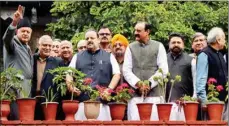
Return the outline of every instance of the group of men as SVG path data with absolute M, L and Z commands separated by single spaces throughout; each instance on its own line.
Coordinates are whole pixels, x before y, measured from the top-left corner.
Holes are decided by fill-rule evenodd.
M 186 94 L 200 99 L 202 107 L 205 107 L 207 90 L 207 79 L 214 77 L 221 85 L 225 86 L 228 80 L 227 63 L 220 50 L 224 49 L 225 41 L 225 34 L 221 28 L 215 27 L 210 30 L 207 37 L 203 34 L 198 32 L 192 36 L 192 44 L 193 54 L 188 54 L 184 51 L 185 40 L 182 34 L 176 33 L 169 34 L 169 52 L 167 53 L 162 43 L 154 40 L 150 40 L 151 25 L 146 22 L 138 22 L 134 29 L 135 41 L 129 44 L 127 38 L 121 34 L 117 34 L 112 37 L 112 31 L 107 27 L 101 27 L 98 32 L 92 28 L 85 32 L 85 40 L 79 41 L 77 47 L 78 51 L 74 56 L 71 42 L 66 40 L 59 42 L 54 42 L 49 35 L 44 35 L 39 38 L 38 53 L 32 55 L 30 48 L 28 45 L 32 31 L 31 26 L 27 18 L 22 18 L 22 8 L 20 5 L 14 15 L 13 20 L 6 32 L 3 38 L 4 46 L 4 68 L 13 67 L 23 71 L 24 79 L 22 86 L 27 92 L 31 92 L 31 97 L 42 95 L 41 91 L 45 90 L 47 92 L 51 85 L 55 90 L 56 88 L 52 81 L 53 77 L 47 70 L 56 68 L 60 66 L 68 66 L 79 70 L 86 74 L 86 76 L 93 79 L 92 87 L 94 88 L 97 84 L 107 88 L 100 96 L 110 95 L 108 89 L 115 89 L 120 84 L 124 82 L 128 83 L 136 92 L 133 97 L 128 101 L 127 116 L 127 120 L 139 120 L 138 110 L 136 104 L 144 102 L 150 103 L 154 103 L 151 119 L 158 120 L 156 108 L 156 103 L 162 102 L 158 84 L 153 78 L 159 75 L 159 67 L 165 73 L 170 73 L 172 79 L 179 74 L 182 78 L 181 82 L 174 85 L 170 101 L 168 102 L 174 102 L 178 99 Z M 80 107 L 74 118 L 81 120 L 86 119 L 84 115 L 82 102 L 90 99 L 86 94 L 82 92 L 76 87 L 69 86 L 69 92 L 74 92 L 77 100 L 81 101 Z M 105 104 L 101 104 L 101 111 L 98 120 L 111 120 L 109 113 L 109 107 Z M 16 110 L 16 106 L 14 102 L 12 109 L 12 119 L 18 119 Z M 219 98 L 224 101 L 227 93 L 224 89 L 220 94 Z M 143 86 L 139 83 L 144 80 L 149 80 L 150 84 L 149 87 Z M 74 80 L 68 75 L 66 79 L 67 84 Z M 171 119 L 178 120 L 176 114 L 171 114 Z M 143 100 L 141 95 L 147 91 L 147 97 Z M 28 85 L 30 80 L 32 80 L 32 86 Z M 107 97 L 100 97 L 105 101 Z M 226 101 L 225 109 L 228 104 Z M 227 115 L 225 114 L 225 120 Z M 199 119 L 203 119 L 201 116 Z M 162 100 L 167 100 L 167 98 Z

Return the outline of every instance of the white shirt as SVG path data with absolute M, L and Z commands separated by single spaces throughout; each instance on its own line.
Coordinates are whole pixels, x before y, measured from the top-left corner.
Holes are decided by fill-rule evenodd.
M 137 87 L 135 86 L 138 81 L 142 81 L 133 73 L 132 69 L 133 67 L 132 60 L 132 56 L 129 46 L 126 49 L 126 50 L 124 58 L 123 71 L 123 75 L 125 79 L 132 87 L 136 89 Z M 163 72 L 164 74 L 165 72 L 165 76 L 168 72 L 168 68 L 167 57 L 166 52 L 164 46 L 160 43 L 159 42 L 159 46 L 157 58 L 157 64 L 158 68 L 161 68 Z M 151 88 L 154 88 L 158 83 L 155 81 L 153 79 L 154 76 L 158 76 L 162 75 L 158 72 L 158 69 L 154 75 L 153 75 L 148 79 L 151 83 Z
M 112 67 L 112 72 L 113 76 L 115 74 L 120 74 L 120 69 L 118 63 L 113 54 L 110 55 L 110 60 Z M 77 54 L 75 54 L 72 59 L 69 65 L 69 67 L 75 68 L 77 59 Z

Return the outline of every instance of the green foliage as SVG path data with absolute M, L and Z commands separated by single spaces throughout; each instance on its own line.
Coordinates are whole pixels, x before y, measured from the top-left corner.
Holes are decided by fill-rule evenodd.
M 208 92 L 207 97 L 207 102 L 221 102 L 218 97 L 219 96 L 219 92 L 223 90 L 224 90 L 222 85 L 215 86 L 215 85 L 217 82 L 218 81 L 213 78 L 209 78 L 208 83 L 208 90 L 207 88 Z
M 198 1 L 159 1 L 140 2 L 116 1 L 65 1 L 61 2 L 59 1 L 55 1 L 51 10 L 52 15 L 56 17 L 59 20 L 57 22 L 48 24 L 47 32 L 48 31 L 52 32 L 54 37 L 71 40 L 75 45 L 79 40 L 84 38 L 84 32 L 89 28 L 93 28 L 98 30 L 101 25 L 105 25 L 110 27 L 114 34 L 119 33 L 123 34 L 132 42 L 134 39 L 133 30 L 134 32 L 134 24 L 138 21 L 147 21 L 152 24 L 152 29 L 151 38 L 161 42 L 166 46 L 168 42 L 168 35 L 172 32 L 179 32 L 185 35 L 187 39 L 185 43 L 186 47 L 186 51 L 190 51 L 191 44 L 190 37 L 195 31 L 202 32 L 205 34 L 213 27 L 218 26 L 223 28 L 227 36 L 228 26 L 228 1 L 206 1 L 202 2 Z
M 197 102 L 197 98 L 194 98 L 190 96 L 186 95 L 180 98 L 181 101 L 190 101 Z
M 168 72 L 167 74 L 163 72 L 163 71 L 160 67 L 158 70 L 159 74 L 158 75 L 153 77 L 154 81 L 158 82 L 158 85 L 160 89 L 159 89 L 162 95 L 163 100 L 160 100 L 165 102 L 166 90 L 167 84 L 169 81 L 170 80 L 171 85 L 171 89 L 170 89 L 168 101 L 170 101 L 172 91 L 173 87 L 176 82 L 180 82 L 181 81 L 181 77 L 180 75 L 176 75 L 174 79 L 170 79 L 170 73 Z
M 84 81 L 82 81 L 85 76 L 85 74 L 80 71 L 76 70 L 75 68 L 67 67 L 59 67 L 52 70 L 47 71 L 55 76 L 54 77 L 53 80 L 54 84 L 57 84 L 57 90 L 61 92 L 61 96 L 67 95 L 66 94 L 68 89 L 67 88 L 66 80 L 64 79 L 66 79 L 66 75 L 70 75 L 74 78 L 72 79 L 75 81 L 70 84 L 74 87 L 78 87 L 83 84 L 81 83 Z M 72 92 L 71 100 L 73 100 L 73 94 Z
M 11 91 L 12 87 L 14 89 L 22 90 L 22 88 L 21 84 L 23 80 L 22 75 L 22 71 L 18 70 L 14 68 L 8 68 L 1 73 L 0 84 L 0 100 L 15 100 L 16 98 L 16 91 L 15 93 L 12 89 Z
M 57 94 L 56 92 L 54 95 L 53 90 L 51 86 L 48 88 L 48 92 L 46 93 L 43 89 L 43 94 L 45 95 L 46 103 L 49 102 L 54 102 L 56 99 L 58 95 Z
M 112 100 L 116 101 L 117 102 L 122 102 L 127 103 L 129 99 L 130 100 L 133 96 L 134 90 L 133 89 L 129 89 L 131 88 L 125 83 L 122 84 L 115 89 L 115 94 L 112 98 Z

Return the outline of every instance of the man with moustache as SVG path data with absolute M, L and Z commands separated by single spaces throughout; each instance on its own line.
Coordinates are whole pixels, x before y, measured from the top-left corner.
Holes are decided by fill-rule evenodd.
M 167 58 L 165 49 L 162 43 L 152 40 L 150 40 L 150 31 L 151 25 L 145 22 L 138 22 L 135 26 L 135 37 L 136 41 L 131 43 L 127 48 L 125 54 L 124 59 L 123 70 L 123 74 L 125 79 L 135 90 L 135 92 L 140 92 L 134 96 L 128 103 L 128 120 L 140 120 L 137 107 L 136 104 L 139 103 L 154 103 L 152 113 L 151 120 L 158 120 L 157 112 L 155 103 L 160 103 L 161 101 L 159 90 L 158 83 L 153 80 L 154 75 L 155 76 L 159 76 L 160 74 L 158 70 L 160 68 L 162 69 L 165 74 L 167 74 L 168 70 Z M 145 86 L 141 86 L 139 83 L 144 80 L 148 80 L 150 81 L 150 85 L 149 87 Z M 141 97 L 143 93 L 148 95 L 145 99 Z
M 201 105 L 205 108 L 206 107 L 208 88 L 207 82 L 209 78 L 214 78 L 218 81 L 215 85 L 215 86 L 219 85 L 219 84 L 223 86 L 224 89 L 226 89 L 225 86 L 228 80 L 228 73 L 226 63 L 223 57 L 223 54 L 219 51 L 223 49 L 226 41 L 225 39 L 225 35 L 224 31 L 220 28 L 218 27 L 214 27 L 208 32 L 207 41 L 208 42 L 208 46 L 201 51 L 197 58 L 197 63 L 196 82 L 196 87 L 197 97 L 202 100 L 201 101 Z M 218 100 L 224 101 L 228 93 L 226 90 L 222 90 L 219 94 L 218 98 L 220 99 Z M 228 113 L 226 113 L 226 109 L 224 109 L 224 114 L 223 119 L 226 119 Z M 225 104 L 225 108 L 227 109 L 227 104 Z M 226 103 L 228 102 L 227 100 Z
M 126 37 L 120 34 L 116 34 L 112 39 L 111 41 L 112 43 L 112 52 L 114 55 L 119 65 L 120 70 L 121 72 L 121 76 L 119 84 L 126 83 L 126 81 L 124 80 L 122 68 L 123 68 L 124 56 L 126 49 L 126 48 L 129 44 L 128 40 L 125 38 Z
M 112 33 L 110 29 L 107 27 L 106 26 L 102 26 L 99 31 L 98 33 L 100 41 L 100 48 L 110 53 L 111 53 L 112 49 L 111 51 L 111 46 L 110 42 L 112 37 Z
M 103 87 L 107 87 L 107 88 L 101 96 L 106 96 L 111 94 L 107 91 L 110 89 L 114 89 L 117 85 L 119 81 L 120 77 L 120 72 L 118 64 L 113 54 L 107 52 L 99 48 L 99 41 L 97 33 L 95 30 L 88 30 L 85 34 L 85 40 L 87 40 L 87 50 L 83 51 L 79 53 L 75 54 L 69 66 L 81 71 L 86 74 L 86 77 L 90 77 L 93 81 L 91 85 L 93 89 L 98 84 Z M 78 99 L 81 103 L 80 102 L 80 107 L 76 115 L 76 119 L 79 120 L 85 120 L 86 118 L 84 114 L 83 101 L 89 100 L 89 99 L 88 95 L 82 92 L 82 93 L 75 87 L 71 87 L 69 83 L 73 81 L 71 76 L 67 74 L 66 81 L 66 82 L 70 91 L 70 92 L 74 92 L 77 96 L 79 94 Z M 103 104 L 99 115 L 98 120 L 111 120 L 109 112 L 109 108 L 108 106 Z
M 200 32 L 196 32 L 192 37 L 192 48 L 193 52 L 192 54 L 188 54 L 193 58 L 192 61 L 192 68 L 193 84 L 194 82 L 193 89 L 194 89 L 193 96 L 195 98 L 197 98 L 196 89 L 196 68 L 197 56 L 201 51 L 201 50 L 207 46 L 206 36 L 202 33 Z M 202 120 L 201 114 L 202 115 L 203 115 L 202 108 L 201 110 L 201 105 L 199 105 L 199 109 L 198 113 L 197 120 Z
M 59 51 L 59 55 L 62 59 L 61 63 L 59 64 L 62 66 L 69 66 L 70 63 L 73 56 L 73 47 L 71 42 L 66 40 L 62 41 L 61 40 Z
M 179 111 L 178 107 L 175 102 L 185 95 L 192 96 L 193 96 L 193 90 L 194 92 L 193 86 L 192 67 L 191 63 L 192 59 L 192 57 L 188 55 L 188 54 L 184 52 L 184 38 L 181 34 L 177 33 L 171 33 L 169 37 L 169 52 L 167 55 L 168 65 L 171 79 L 175 79 L 176 74 L 177 75 L 180 75 L 182 79 L 180 80 L 182 81 L 175 83 L 172 89 L 171 88 L 171 83 L 169 82 L 167 86 L 166 95 L 167 95 L 166 98 L 168 101 L 170 90 L 172 90 L 170 98 L 170 101 L 167 102 L 173 102 L 173 108 L 171 112 L 170 120 L 184 120 L 184 113 Z
M 192 62 L 192 57 L 188 55 L 188 54 L 184 52 L 184 38 L 181 34 L 177 33 L 171 33 L 169 37 L 169 53 L 167 54 L 168 66 L 170 74 L 171 79 L 174 79 L 176 75 L 180 75 L 182 79 L 181 80 L 180 82 L 176 83 L 173 87 L 171 97 L 169 102 L 172 102 L 177 100 L 183 96 L 186 95 L 192 96 L 193 94 L 193 86 L 192 71 L 191 60 Z M 169 94 L 170 88 L 170 83 L 168 83 L 167 94 Z
M 51 50 L 53 42 L 50 36 L 48 35 L 44 35 L 39 38 L 39 53 L 35 54 L 34 53 L 34 58 L 33 75 L 31 93 L 32 93 L 32 97 L 39 96 L 44 96 L 43 92 L 44 90 L 47 94 L 48 92 L 49 87 L 52 87 L 54 94 L 57 92 L 57 88 L 55 83 L 54 85 L 52 79 L 55 77 L 52 74 L 47 72 L 48 70 L 57 68 L 59 65 L 61 60 L 59 58 L 55 57 L 50 57 Z M 35 115 L 35 119 L 38 120 L 43 120 L 44 118 L 42 109 L 40 103 L 44 102 L 44 98 L 43 101 L 39 102 L 37 102 L 36 106 Z
M 192 49 L 194 53 L 190 54 L 189 54 L 192 58 L 193 56 L 192 63 L 192 71 L 193 75 L 194 89 L 193 97 L 197 98 L 195 97 L 197 97 L 196 94 L 195 84 L 196 80 L 196 62 L 197 56 L 201 50 L 207 46 L 206 36 L 203 33 L 197 32 L 192 36 Z
M 22 71 L 23 78 L 23 82 L 21 84 L 22 87 L 25 92 L 25 93 L 29 94 L 31 87 L 30 82 L 32 78 L 32 73 L 33 59 L 32 54 L 30 48 L 28 44 L 31 38 L 32 31 L 30 22 L 29 22 L 28 18 L 23 18 L 23 8 L 20 4 L 17 11 L 14 14 L 12 23 L 10 24 L 5 33 L 3 37 L 3 44 L 4 48 L 3 49 L 3 53 L 4 69 L 10 68 L 11 67 Z M 16 102 L 12 101 L 11 104 L 11 109 L 9 117 L 10 120 L 15 120 L 19 119 L 18 115 L 18 111 Z M 18 99 L 19 98 L 21 97 L 17 91 L 17 89 L 11 89 L 14 90 L 17 95 Z

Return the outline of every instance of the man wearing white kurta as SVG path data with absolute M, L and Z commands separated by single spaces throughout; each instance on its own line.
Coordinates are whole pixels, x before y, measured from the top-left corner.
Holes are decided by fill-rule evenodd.
M 88 30 L 85 34 L 85 38 L 87 42 L 87 50 L 81 52 L 75 55 L 74 56 L 69 66 L 77 69 L 81 71 L 87 75 L 85 76 L 92 78 L 93 82 L 90 86 L 94 89 L 97 84 L 99 85 L 107 88 L 108 89 L 114 89 L 117 85 L 119 81 L 120 77 L 120 71 L 118 63 L 113 54 L 107 52 L 99 48 L 99 42 L 97 32 L 93 30 Z M 70 90 L 78 95 L 79 95 L 78 100 L 82 103 L 80 103 L 78 112 L 76 113 L 75 118 L 77 120 L 86 120 L 86 118 L 84 112 L 84 106 L 82 102 L 91 99 L 85 93 L 81 92 L 75 87 L 74 88 L 70 88 Z M 102 104 L 101 103 L 100 112 L 100 113 L 97 119 L 100 120 L 111 120 L 110 113 L 110 111 L 108 105 Z M 72 77 L 67 76 L 67 83 L 71 81 L 72 81 Z M 107 91 L 105 90 L 106 95 L 109 95 Z
M 158 71 L 159 68 L 161 68 L 165 74 L 168 72 L 168 68 L 167 57 L 165 49 L 162 43 L 152 40 L 150 40 L 150 28 L 151 26 L 145 22 L 140 22 L 135 25 L 135 32 L 136 42 L 131 43 L 127 48 L 125 54 L 123 68 L 123 74 L 128 83 L 138 92 L 139 90 L 139 81 L 148 80 L 150 81 L 150 90 L 146 89 L 140 89 L 140 94 L 136 93 L 132 99 L 128 102 L 128 110 L 127 114 L 128 116 L 128 120 L 140 120 L 136 103 L 154 103 L 151 116 L 151 120 L 158 120 L 158 118 L 157 109 L 155 104 L 158 103 L 162 102 L 160 98 L 158 83 L 153 80 L 153 77 L 161 74 Z M 146 92 L 144 91 L 148 92 L 148 94 L 146 98 L 144 100 L 141 96 L 141 91 Z

